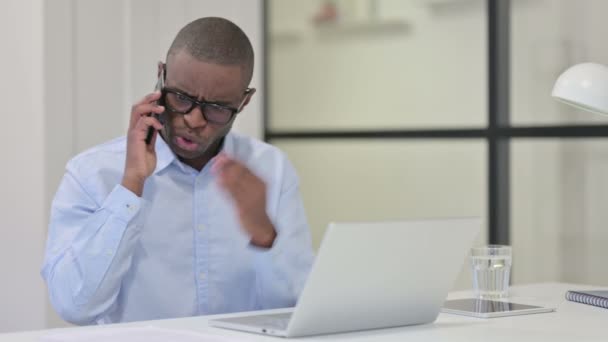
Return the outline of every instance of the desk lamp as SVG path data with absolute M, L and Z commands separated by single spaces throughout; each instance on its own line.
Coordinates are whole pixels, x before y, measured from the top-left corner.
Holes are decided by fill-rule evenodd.
M 608 115 L 608 67 L 597 63 L 583 63 L 572 66 L 560 75 L 555 84 L 551 95 L 560 101 L 584 110 L 596 113 Z

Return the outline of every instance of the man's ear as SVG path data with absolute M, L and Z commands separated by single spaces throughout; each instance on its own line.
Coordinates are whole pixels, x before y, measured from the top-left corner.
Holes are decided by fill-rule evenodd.
M 247 105 L 250 101 L 253 95 L 254 93 L 255 95 L 256 89 L 254 88 L 248 88 L 246 91 L 245 99 L 243 101 L 240 107 L 239 112 L 243 110 Z

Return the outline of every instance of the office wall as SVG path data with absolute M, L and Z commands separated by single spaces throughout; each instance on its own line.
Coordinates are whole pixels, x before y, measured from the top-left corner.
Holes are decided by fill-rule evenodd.
M 317 130 L 351 129 L 358 130 L 433 127 L 471 127 L 484 125 L 487 121 L 486 108 L 486 29 L 485 0 L 439 2 L 435 1 L 367 0 L 337 1 L 339 14 L 335 25 L 315 25 L 313 19 L 319 12 L 324 0 L 270 0 L 269 4 L 270 12 L 270 77 L 269 82 L 270 128 L 280 130 L 308 129 Z
M 44 217 L 45 157 L 43 150 L 45 136 L 44 125 L 46 121 L 43 98 L 43 33 L 43 0 L 26 1 L 16 0 L 3 1 L 0 13 L 0 38 L 3 48 L 0 58 L 2 69 L 2 81 L 0 85 L 3 124 L 0 145 L 3 166 L 0 172 L 0 219 L 0 270 L 1 274 L 0 291 L 0 332 L 43 327 L 45 323 L 44 308 L 44 290 L 38 274 L 42 253 L 43 238 L 45 233 Z
M 48 303 L 45 287 L 39 273 L 42 261 L 50 203 L 68 159 L 84 149 L 125 133 L 131 103 L 151 90 L 155 83 L 156 62 L 162 59 L 177 30 L 189 21 L 202 16 L 223 16 L 235 21 L 248 33 L 256 51 L 256 68 L 252 85 L 258 88 L 257 95 L 237 121 L 235 131 L 261 138 L 262 84 L 263 67 L 261 1 L 129 0 L 80 0 L 27 1 L 7 0 L 0 15 L 0 40 L 6 48 L 1 57 L 4 80 L 0 86 L 6 124 L 0 147 L 5 157 L 2 175 L 2 194 L 0 198 L 3 232 L 0 242 L 0 267 L 3 273 L 0 291 L 0 332 L 67 325 L 59 319 Z

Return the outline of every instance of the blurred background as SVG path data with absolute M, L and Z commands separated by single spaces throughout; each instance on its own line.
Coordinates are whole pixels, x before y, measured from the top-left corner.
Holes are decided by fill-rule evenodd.
M 513 245 L 513 284 L 554 281 L 608 285 L 608 240 L 606 200 L 608 196 L 608 118 L 578 111 L 554 101 L 549 95 L 556 77 L 571 64 L 588 61 L 608 64 L 608 45 L 603 42 L 608 28 L 602 14 L 608 12 L 608 2 L 599 0 L 94 0 L 5 0 L 0 15 L 0 40 L 4 48 L 0 58 L 4 77 L 0 85 L 5 121 L 0 146 L 3 150 L 0 205 L 3 221 L 0 242 L 0 332 L 65 326 L 50 307 L 40 272 L 50 203 L 69 158 L 94 145 L 125 134 L 130 105 L 154 88 L 157 62 L 164 59 L 168 47 L 180 27 L 200 16 L 223 16 L 236 22 L 249 36 L 257 53 L 253 85 L 259 91 L 237 122 L 235 130 L 265 140 L 283 149 L 297 168 L 316 249 L 329 221 L 402 219 L 427 217 L 482 216 L 486 222 L 477 243 L 499 242 Z M 470 288 L 470 275 L 465 267 L 454 288 Z M 496 27 L 508 30 L 497 34 Z

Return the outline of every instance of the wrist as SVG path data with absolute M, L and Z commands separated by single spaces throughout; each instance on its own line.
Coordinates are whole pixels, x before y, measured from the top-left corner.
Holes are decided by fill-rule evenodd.
M 252 235 L 250 243 L 255 246 L 262 248 L 271 248 L 273 245 L 277 235 L 276 231 L 272 223 L 268 222 L 268 223 L 256 229 L 256 234 Z
M 126 172 L 121 182 L 121 185 L 135 194 L 139 197 L 141 197 L 143 193 L 143 189 L 145 180 L 145 178 L 129 175 Z

